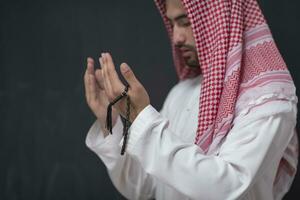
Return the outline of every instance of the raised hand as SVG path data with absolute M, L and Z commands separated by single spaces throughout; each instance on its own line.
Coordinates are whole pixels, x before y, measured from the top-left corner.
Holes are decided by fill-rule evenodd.
M 85 90 L 86 100 L 88 105 L 97 118 L 100 123 L 105 136 L 108 135 L 108 131 L 105 128 L 106 113 L 107 107 L 109 103 L 106 93 L 105 94 L 103 83 L 104 83 L 101 69 L 97 69 L 95 70 L 94 64 L 94 60 L 91 58 L 87 58 L 87 66 L 86 71 L 84 75 L 84 80 Z M 112 121 L 113 125 L 115 124 L 117 117 L 117 113 L 115 109 L 113 109 L 112 112 Z
M 150 104 L 149 96 L 142 84 L 138 81 L 133 72 L 127 64 L 125 63 L 120 65 L 122 75 L 125 79 L 129 85 L 129 89 L 127 94 L 129 95 L 131 104 L 130 120 L 132 123 L 137 116 L 146 106 Z M 112 59 L 111 55 L 108 53 L 102 53 L 100 60 L 102 76 L 101 78 L 102 82 L 101 83 L 108 99 L 111 102 L 123 92 L 125 87 L 123 83 L 120 80 L 116 71 L 115 70 L 115 66 Z M 114 105 L 116 109 L 121 115 L 126 116 L 126 102 L 124 98 Z

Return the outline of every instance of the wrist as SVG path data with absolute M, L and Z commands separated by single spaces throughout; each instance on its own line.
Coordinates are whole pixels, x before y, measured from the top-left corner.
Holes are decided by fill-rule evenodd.
M 133 124 L 133 122 L 142 111 L 149 105 L 151 104 L 149 103 L 144 106 L 138 109 L 134 112 L 132 114 L 131 121 Z
M 104 138 L 109 135 L 109 130 L 106 129 L 105 125 L 105 121 L 100 119 L 99 117 L 98 119 L 97 119 L 100 125 L 101 130 L 103 134 Z

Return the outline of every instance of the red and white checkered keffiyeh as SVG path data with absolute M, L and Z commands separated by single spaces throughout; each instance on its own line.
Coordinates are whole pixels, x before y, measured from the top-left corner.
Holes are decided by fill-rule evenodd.
M 201 69 L 194 70 L 185 66 L 180 51 L 173 45 L 173 54 L 177 72 L 180 79 L 184 79 L 198 75 L 201 71 L 203 75 L 203 79 L 200 98 L 198 121 L 198 127 L 195 139 L 195 142 L 204 152 L 208 154 L 218 147 L 233 125 L 234 118 L 249 111 L 253 107 L 263 104 L 269 101 L 287 99 L 296 101 L 295 88 L 289 72 L 275 44 L 268 26 L 256 0 L 182 0 L 192 27 L 196 44 Z M 291 181 L 295 174 L 296 168 L 295 164 L 292 164 L 286 160 L 294 160 L 297 164 L 297 136 L 293 138 L 293 146 L 285 152 L 285 156 L 282 160 L 276 177 L 290 177 Z M 165 0 L 154 0 L 162 16 L 172 42 L 172 27 L 165 15 Z M 291 159 L 284 159 L 288 157 Z

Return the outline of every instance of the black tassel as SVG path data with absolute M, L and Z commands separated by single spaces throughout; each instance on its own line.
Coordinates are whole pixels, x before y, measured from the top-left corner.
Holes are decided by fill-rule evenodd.
M 106 124 L 106 129 L 109 130 L 110 134 L 114 134 L 112 132 L 112 106 L 124 97 L 127 96 L 127 91 L 128 93 L 129 86 L 127 85 L 121 95 L 120 95 L 109 104 L 107 109 Z
M 130 115 L 130 100 L 129 96 L 127 96 L 126 101 L 126 118 L 124 122 L 123 133 L 124 139 L 123 137 L 123 142 L 121 151 L 121 155 L 124 155 L 127 143 L 128 137 L 128 131 L 131 124 L 130 123 L 130 119 L 129 121 Z
M 122 116 L 121 116 L 124 122 L 123 125 L 123 133 L 124 139 L 123 137 L 123 142 L 121 150 L 121 155 L 124 155 L 127 143 L 128 137 L 128 131 L 131 124 L 130 121 L 130 99 L 128 95 L 127 94 L 129 87 L 128 85 L 127 85 L 121 95 L 119 96 L 113 101 L 109 104 L 107 109 L 106 124 L 106 129 L 109 130 L 110 134 L 112 134 L 112 106 L 124 97 L 126 96 L 126 115 L 124 119 Z
M 110 134 L 112 134 L 112 105 L 111 102 L 108 106 L 107 110 L 106 123 L 106 129 L 109 130 Z

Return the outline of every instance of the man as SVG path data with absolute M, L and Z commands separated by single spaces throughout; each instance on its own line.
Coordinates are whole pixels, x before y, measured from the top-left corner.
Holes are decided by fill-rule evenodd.
M 107 105 L 123 92 L 125 87 L 119 79 L 111 55 L 103 52 L 100 59 L 101 69 L 94 69 L 94 60 L 88 57 L 85 79 L 86 98 L 89 106 L 98 119 L 91 128 L 86 139 L 87 146 L 99 156 L 106 166 L 111 179 L 116 188 L 128 199 L 170 199 L 174 200 L 193 199 L 281 199 L 289 189 L 296 171 L 298 148 L 297 137 L 295 133 L 297 99 L 292 79 L 276 47 L 264 18 L 255 0 L 220 1 L 210 0 L 157 0 L 156 2 L 173 43 L 173 52 L 176 68 L 180 81 L 170 92 L 160 113 L 155 110 L 150 104 L 149 96 L 128 65 L 124 63 L 120 66 L 122 74 L 130 86 L 127 94 L 130 98 L 131 108 L 129 119 L 132 123 L 124 157 L 120 155 L 123 127 L 118 113 L 126 117 L 126 99 L 122 99 L 114 106 L 112 113 L 113 135 L 105 129 Z

